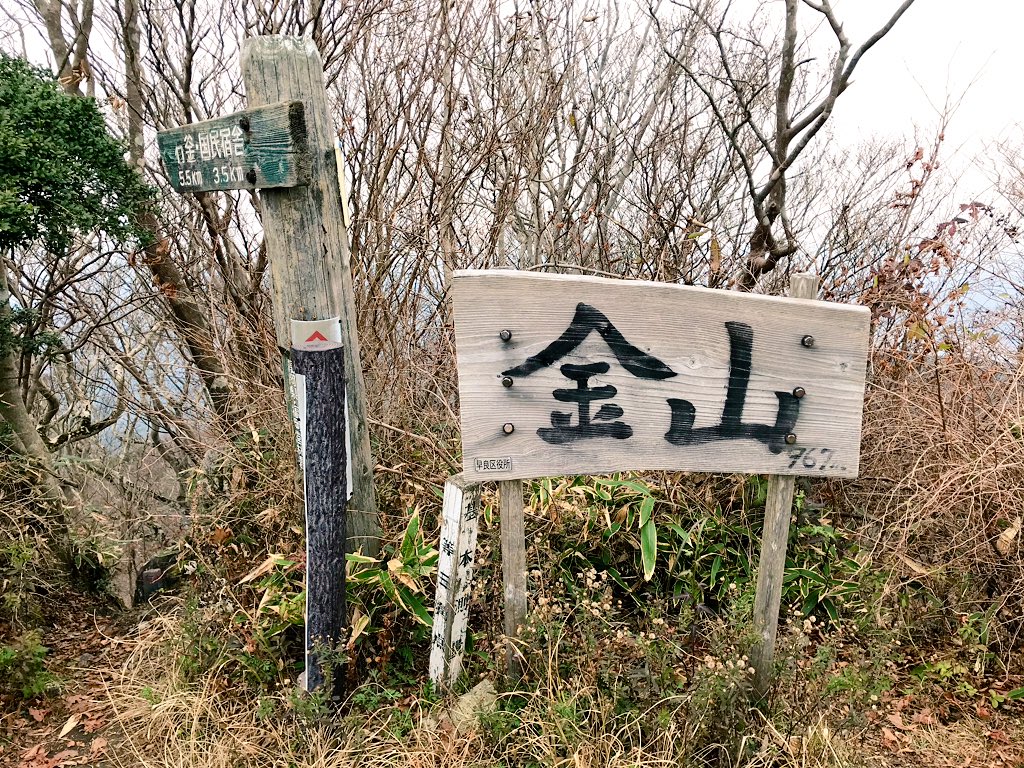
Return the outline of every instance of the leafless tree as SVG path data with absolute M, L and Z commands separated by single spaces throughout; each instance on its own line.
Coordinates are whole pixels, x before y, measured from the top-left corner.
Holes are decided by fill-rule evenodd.
M 673 3 L 701 25 L 704 33 L 698 47 L 706 47 L 705 58 L 713 62 L 711 67 L 702 66 L 687 56 L 688 43 L 668 23 L 661 23 L 665 49 L 703 93 L 721 134 L 742 170 L 748 203 L 753 215 L 753 229 L 749 237 L 745 264 L 732 281 L 737 288 L 751 291 L 760 276 L 773 271 L 780 261 L 798 251 L 799 235 L 790 215 L 787 190 L 792 171 L 828 120 L 863 55 L 887 34 L 915 0 L 904 0 L 880 28 L 854 49 L 829 0 L 786 0 L 782 36 L 777 38 L 761 12 L 750 23 L 738 24 L 731 15 L 732 3 Z M 814 62 L 797 22 L 800 8 L 813 12 L 831 30 L 836 48 L 829 68 L 817 80 L 809 69 Z M 660 19 L 659 8 L 651 7 L 652 18 Z
M 861 57 L 891 29 L 913 0 L 905 1 L 882 28 L 857 49 L 850 45 L 827 0 L 789 0 L 774 27 L 768 6 L 753 22 L 737 20 L 729 3 L 715 0 L 645 6 L 610 3 L 585 10 L 570 0 L 545 4 L 395 0 L 340 4 L 293 0 L 22 0 L 17 19 L 32 21 L 68 91 L 100 98 L 139 171 L 159 190 L 159 206 L 144 218 L 152 239 L 146 251 L 128 256 L 85 250 L 73 272 L 49 264 L 16 274 L 10 289 L 35 299 L 67 286 L 40 324 L 83 340 L 72 355 L 50 361 L 26 392 L 33 424 L 52 452 L 98 446 L 74 420 L 89 407 L 90 430 L 104 424 L 110 445 L 145 444 L 178 473 L 201 463 L 215 425 L 237 429 L 253 399 L 281 384 L 267 290 L 268 259 L 261 235 L 259 195 L 246 192 L 175 195 L 155 155 L 155 132 L 242 109 L 245 104 L 237 59 L 243 37 L 256 34 L 309 34 L 322 53 L 350 190 L 350 238 L 363 358 L 377 433 L 404 440 L 426 435 L 449 472 L 457 454 L 456 390 L 446 286 L 454 268 L 506 265 L 749 289 L 804 245 L 806 258 L 816 255 L 829 295 L 849 297 L 862 288 L 911 214 L 890 206 L 902 180 L 902 160 L 867 148 L 855 159 L 836 157 L 816 141 Z M 838 49 L 817 80 L 796 20 L 798 10 L 824 21 Z M 867 231 L 890 233 L 876 253 L 867 254 Z M 812 231 L 821 244 L 811 248 L 801 238 Z

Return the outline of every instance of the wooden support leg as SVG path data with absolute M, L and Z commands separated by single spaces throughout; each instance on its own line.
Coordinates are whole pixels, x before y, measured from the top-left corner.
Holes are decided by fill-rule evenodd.
M 515 640 L 526 619 L 526 558 L 525 553 L 524 492 L 523 482 L 518 480 L 500 482 L 501 553 L 504 587 L 504 628 L 507 639 L 506 664 L 509 676 L 516 679 L 523 673 L 518 650 L 515 646 Z
M 794 477 L 770 476 L 767 497 L 753 613 L 754 623 L 759 635 L 758 643 L 753 650 L 752 663 L 755 670 L 755 692 L 759 698 L 765 694 L 771 679 L 785 565 L 788 536 L 794 493 Z
M 793 506 L 795 478 L 791 476 L 770 476 L 767 495 L 753 616 L 755 627 L 759 635 L 758 642 L 752 652 L 752 664 L 755 670 L 754 688 L 757 696 L 764 697 L 771 681 L 787 549 L 789 527 Z M 795 274 L 791 276 L 790 297 L 812 299 L 817 296 L 818 278 L 811 274 Z

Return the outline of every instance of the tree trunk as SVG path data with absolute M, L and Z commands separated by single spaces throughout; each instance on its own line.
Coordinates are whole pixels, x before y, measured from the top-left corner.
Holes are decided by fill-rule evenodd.
M 226 369 L 216 352 L 209 319 L 195 299 L 180 270 L 170 259 L 169 242 L 161 236 L 159 220 L 151 213 L 143 211 L 139 220 L 151 237 L 151 243 L 145 248 L 145 262 L 170 309 L 169 318 L 180 336 L 199 374 L 216 414 L 227 422 L 230 403 L 230 387 Z M 125 54 L 126 88 L 126 100 L 128 117 L 129 160 L 138 169 L 144 164 L 142 73 L 140 58 L 141 43 L 136 0 L 125 0 L 123 38 Z
M 39 433 L 21 395 L 20 377 L 13 343 L 4 341 L 0 334 L 0 418 L 10 429 L 15 439 L 13 447 L 23 456 L 26 479 L 40 491 L 45 501 L 45 519 L 59 527 L 55 532 L 59 538 L 66 534 L 66 522 L 64 512 L 64 495 L 55 473 L 51 454 Z M 7 333 L 12 326 L 13 314 L 10 304 L 11 297 L 6 266 L 0 258 L 0 333 Z

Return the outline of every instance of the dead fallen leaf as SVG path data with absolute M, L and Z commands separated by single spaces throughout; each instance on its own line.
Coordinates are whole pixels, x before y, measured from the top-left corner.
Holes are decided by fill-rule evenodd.
M 76 713 L 70 716 L 59 733 L 58 738 L 63 738 L 79 724 L 80 720 L 80 715 Z
M 1001 730 L 987 731 L 987 736 L 994 741 L 1004 744 L 1010 744 L 1011 742 L 1010 738 Z
M 23 752 L 21 756 L 22 760 L 32 760 L 41 755 L 45 754 L 44 744 L 37 744 Z
M 264 562 L 240 579 L 238 583 L 240 585 L 250 582 L 272 571 L 274 567 L 286 561 L 283 555 L 276 553 L 271 553 Z M 217 532 L 214 535 L 215 543 L 220 544 L 216 540 Z M 216 529 L 219 531 L 224 529 Z
M 898 713 L 892 713 L 887 716 L 887 720 L 900 730 L 912 730 L 917 727 L 914 725 L 908 725 L 903 722 L 902 716 Z
M 49 710 L 43 709 L 29 708 L 28 711 L 32 718 L 37 722 L 42 722 Z
M 889 727 L 882 727 L 882 735 L 884 744 L 889 748 L 894 750 L 899 748 L 899 740 L 895 733 Z
M 926 708 L 912 716 L 912 722 L 923 725 L 933 725 L 937 722 L 930 710 Z
M 1022 516 L 1017 516 L 1010 526 L 1001 532 L 997 538 L 995 544 L 997 550 L 1001 555 L 1006 556 L 1010 554 L 1014 541 L 1020 532 L 1022 525 Z
M 217 527 L 211 535 L 211 540 L 214 545 L 218 547 L 222 546 L 232 535 L 232 530 L 228 528 Z M 241 473 L 241 467 L 235 467 L 235 470 Z
M 65 750 L 52 756 L 51 760 L 54 766 L 60 766 L 74 759 L 79 757 L 79 753 L 75 750 Z
M 80 713 L 84 713 L 97 706 L 95 701 L 83 694 L 76 694 L 65 697 L 65 700 L 72 712 Z
M 106 749 L 108 745 L 108 741 L 103 737 L 97 737 L 92 742 L 90 749 L 92 756 L 97 756 L 103 753 Z

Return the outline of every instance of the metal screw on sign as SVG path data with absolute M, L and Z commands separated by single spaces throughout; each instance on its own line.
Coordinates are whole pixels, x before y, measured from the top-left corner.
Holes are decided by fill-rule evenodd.
M 797 441 L 797 435 L 794 433 L 788 433 L 785 438 L 785 443 L 789 445 L 794 445 Z
M 257 174 L 255 169 L 249 169 L 246 174 L 246 178 L 249 183 L 255 184 L 257 179 Z
M 512 378 L 508 376 L 502 377 L 502 385 L 506 388 L 512 387 L 514 382 Z
M 502 329 L 499 333 L 499 337 L 503 342 L 507 342 L 511 340 L 512 336 L 511 330 L 507 329 Z
M 811 348 L 815 345 L 815 340 L 813 336 L 809 335 L 804 335 L 801 340 L 801 344 L 806 348 Z
M 248 116 L 244 116 L 239 119 L 238 123 L 240 128 L 244 131 L 249 133 L 251 125 Z
M 505 423 L 502 428 L 504 434 L 509 435 L 513 433 L 515 429 L 514 424 L 510 423 Z
M 796 399 L 801 399 L 805 396 L 806 390 L 802 387 L 798 386 L 793 389 L 792 394 Z

